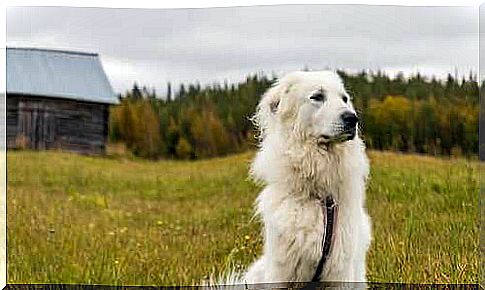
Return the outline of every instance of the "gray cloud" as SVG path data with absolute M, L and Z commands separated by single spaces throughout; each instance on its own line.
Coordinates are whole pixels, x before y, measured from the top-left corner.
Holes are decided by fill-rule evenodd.
M 313 69 L 332 68 L 343 68 L 352 70 L 369 69 L 385 69 L 391 72 L 402 70 L 408 73 L 418 70 L 426 74 L 444 75 L 455 70 L 466 75 L 471 70 L 478 72 L 478 9 L 471 7 L 414 7 L 347 5 L 287 5 L 271 6 L 193 9 L 131 9 L 44 7 L 8 8 L 7 13 L 7 44 L 64 48 L 99 52 L 109 76 L 116 90 L 122 91 L 130 87 L 134 81 L 161 89 L 169 79 L 173 83 L 198 81 L 209 83 L 226 79 L 233 82 L 240 81 L 250 72 L 280 73 L 300 69 L 305 65 Z

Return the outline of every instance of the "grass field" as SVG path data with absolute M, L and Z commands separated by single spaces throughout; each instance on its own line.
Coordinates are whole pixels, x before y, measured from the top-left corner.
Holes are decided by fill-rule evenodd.
M 8 282 L 13 283 L 77 283 L 154 285 L 195 284 L 211 273 L 218 273 L 229 266 L 242 267 L 254 259 L 261 250 L 260 223 L 251 218 L 253 201 L 259 189 L 247 179 L 248 165 L 252 157 L 251 153 L 204 161 L 190 162 L 165 161 L 155 162 L 118 158 L 89 157 L 55 152 L 8 152 Z M 374 238 L 368 260 L 368 277 L 370 281 L 381 282 L 478 283 L 479 261 L 479 215 L 478 204 L 479 174 L 478 163 L 459 159 L 448 159 L 370 152 L 372 171 L 367 196 L 368 209 L 373 222 Z

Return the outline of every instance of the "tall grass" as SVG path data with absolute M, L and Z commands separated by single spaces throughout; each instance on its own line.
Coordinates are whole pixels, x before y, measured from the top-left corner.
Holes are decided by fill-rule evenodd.
M 174 161 L 153 162 L 135 159 L 89 157 L 56 152 L 8 152 L 8 281 L 12 283 L 79 283 L 149 285 L 197 284 L 211 273 L 220 273 L 228 267 L 243 267 L 252 261 L 261 251 L 260 225 L 257 219 L 252 219 L 252 206 L 259 189 L 247 179 L 248 166 L 252 157 L 250 153 L 196 162 Z M 368 279 L 377 282 L 473 282 L 478 283 L 478 191 L 479 187 L 478 163 L 459 159 L 443 159 L 386 153 L 371 153 L 372 171 L 367 194 L 368 209 L 373 223 L 374 238 L 368 260 Z

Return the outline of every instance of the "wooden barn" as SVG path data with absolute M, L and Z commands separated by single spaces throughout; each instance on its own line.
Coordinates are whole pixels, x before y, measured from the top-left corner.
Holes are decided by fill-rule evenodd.
M 84 153 L 104 153 L 106 144 L 108 132 L 109 106 L 118 103 L 118 99 L 111 86 L 101 64 L 98 54 L 91 53 L 31 48 L 7 48 L 6 52 L 7 68 L 7 86 L 6 90 L 7 112 L 7 148 L 54 149 L 59 149 Z

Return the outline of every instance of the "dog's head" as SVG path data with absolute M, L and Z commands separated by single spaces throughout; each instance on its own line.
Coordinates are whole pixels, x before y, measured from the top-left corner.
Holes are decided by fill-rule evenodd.
M 266 92 L 260 102 L 254 119 L 263 139 L 270 134 L 277 134 L 285 136 L 284 138 L 293 138 L 301 142 L 309 142 L 325 147 L 335 144 L 339 144 L 354 139 L 357 134 L 357 128 L 358 118 L 350 99 L 339 76 L 335 73 L 330 71 L 323 71 L 305 72 L 290 73 L 282 78 Z

